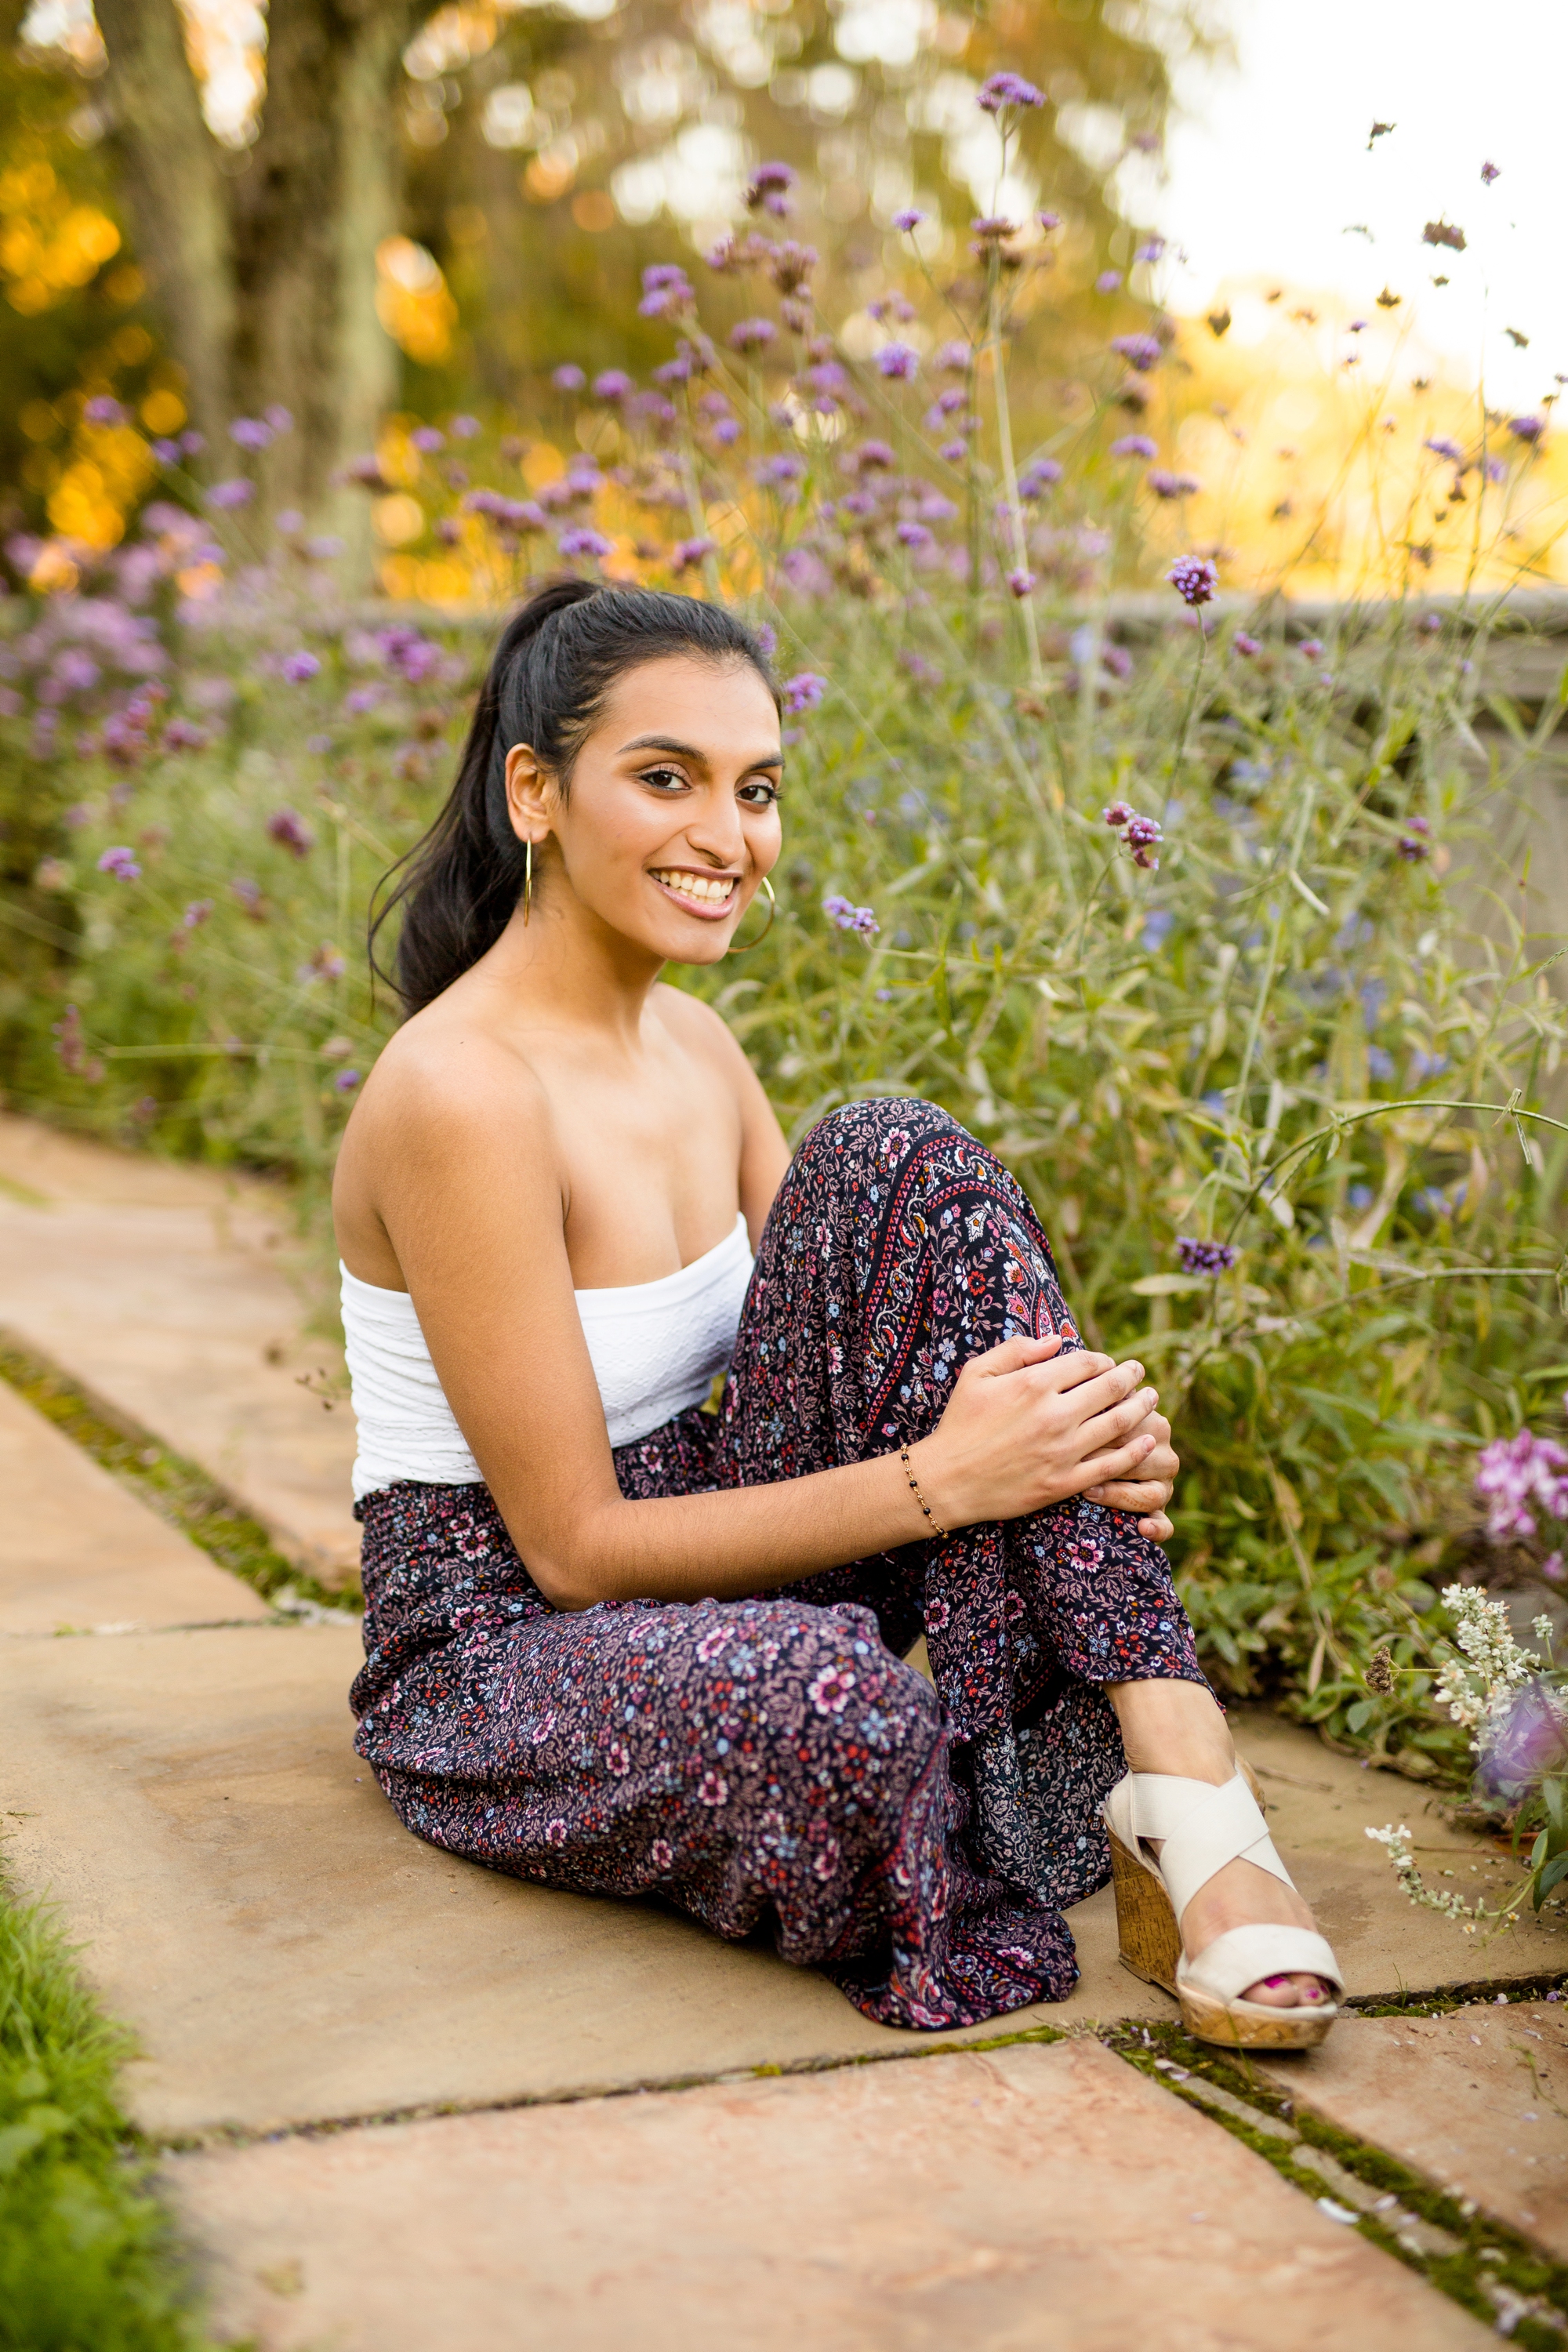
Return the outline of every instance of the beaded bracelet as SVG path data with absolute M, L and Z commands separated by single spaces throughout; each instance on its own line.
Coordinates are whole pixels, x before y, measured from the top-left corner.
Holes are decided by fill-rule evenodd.
M 938 1523 L 924 1497 L 910 1460 L 909 1447 L 907 1443 L 900 1447 L 900 1456 L 909 1486 L 932 1530 L 939 1537 L 945 1538 L 950 1532 Z

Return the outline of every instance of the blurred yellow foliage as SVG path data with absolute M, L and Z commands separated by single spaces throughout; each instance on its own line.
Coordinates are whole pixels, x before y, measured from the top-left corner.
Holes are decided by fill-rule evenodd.
M 52 167 L 41 160 L 0 171 L 0 274 L 9 305 L 24 316 L 37 315 L 88 282 L 120 248 L 120 232 L 107 215 L 93 205 L 75 203 L 61 186 Z
M 1226 587 L 1261 589 L 1278 583 L 1300 595 L 1379 596 L 1459 590 L 1469 578 L 1488 587 L 1568 579 L 1568 451 L 1554 434 L 1533 445 L 1510 431 L 1508 415 L 1488 408 L 1483 394 L 1447 376 L 1410 331 L 1374 318 L 1357 328 L 1340 318 L 1333 296 L 1270 295 L 1248 284 L 1227 287 L 1218 316 L 1235 319 L 1222 341 L 1196 319 L 1184 323 L 1181 348 L 1190 372 L 1179 377 L 1162 370 L 1168 403 L 1126 423 L 1160 439 L 1160 467 L 1196 478 L 1202 488 L 1154 505 L 1152 549 L 1216 554 Z M 1435 442 L 1462 453 L 1458 464 L 1432 446 Z
M 78 432 L 75 449 L 47 499 L 49 522 L 61 538 L 99 551 L 116 545 L 123 535 L 126 514 L 133 506 L 153 473 L 153 461 L 145 442 L 128 425 L 82 425 Z
M 409 357 L 423 364 L 437 364 L 448 356 L 458 311 L 438 265 L 426 248 L 399 235 L 384 240 L 377 249 L 376 310 L 384 330 Z

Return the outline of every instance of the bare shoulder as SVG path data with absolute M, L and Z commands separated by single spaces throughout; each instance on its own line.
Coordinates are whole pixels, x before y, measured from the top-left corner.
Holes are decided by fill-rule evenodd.
M 369 1179 L 372 1197 L 384 1198 L 388 1187 L 422 1168 L 481 1165 L 499 1153 L 515 1164 L 555 1160 L 555 1141 L 548 1092 L 534 1067 L 515 1047 L 454 1007 L 438 1004 L 413 1017 L 388 1043 L 374 1066 L 345 1132 L 339 1172 Z

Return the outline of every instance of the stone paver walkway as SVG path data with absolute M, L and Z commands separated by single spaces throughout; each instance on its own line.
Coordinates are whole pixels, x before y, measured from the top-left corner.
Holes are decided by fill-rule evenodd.
M 344 1695 L 360 1654 L 354 1622 L 283 1623 L 0 1387 L 0 1464 L 14 1507 L 0 1542 L 0 1705 L 9 1864 L 24 1887 L 52 1890 L 106 2003 L 141 2035 L 127 2093 L 142 2126 L 192 2150 L 168 2158 L 174 2192 L 208 2259 L 223 2333 L 278 2352 L 715 2344 L 867 2347 L 1227 2347 L 1476 2342 L 1479 2325 L 1201 2115 L 1093 2042 L 965 2050 L 1005 2032 L 1171 2019 L 1173 2005 L 1119 1969 L 1110 1890 L 1073 1912 L 1083 1978 L 1071 2000 L 939 2041 L 868 2025 L 825 1980 L 649 1906 L 590 1902 L 484 1873 L 408 1837 L 353 1758 Z M 344 1498 L 352 1431 L 295 1385 L 295 1370 L 329 1360 L 301 1332 L 279 1203 L 263 1190 L 136 1161 L 0 1118 L 0 1323 L 229 1486 L 301 1560 L 343 1568 L 353 1537 Z M 1538 2002 L 1470 2022 L 1352 2020 L 1316 2059 L 1280 2066 L 1297 2098 L 1476 2200 L 1546 2244 L 1562 2233 L 1568 2124 L 1546 2070 L 1568 2073 L 1554 2009 Z M 1398 1816 L 1474 1890 L 1501 1869 L 1405 1783 L 1367 1772 L 1270 1714 L 1238 1710 L 1237 1738 L 1260 1770 L 1279 1836 L 1363 1999 L 1488 1979 L 1529 1985 L 1568 1966 L 1568 1939 L 1552 1919 L 1488 1946 L 1404 1902 L 1365 1826 Z M 1511 2139 L 1518 2056 L 1541 2033 L 1540 2145 Z M 1490 2086 L 1455 2138 L 1450 2060 Z M 134 1628 L 47 1641 L 63 1627 Z
M 1285 2182 L 1258 2156 L 1093 2043 L 1067 2042 L 837 2071 L 823 2077 L 710 2086 L 675 2095 L 469 2116 L 176 2159 L 166 2167 L 183 2216 L 214 2253 L 220 2325 L 270 2352 L 429 2352 L 460 2346 L 531 2352 L 1124 2352 L 1152 2345 L 1166 2352 L 1453 2352 L 1491 2341 L 1490 2332 Z
M 1568 2263 L 1568 2019 L 1562 2004 L 1542 2002 L 1475 2005 L 1434 2017 L 1384 2016 L 1345 2020 L 1321 2051 L 1266 2068 L 1297 2101 L 1357 2137 L 1380 2144 L 1455 2195 L 1513 2227 Z
M 347 1405 L 327 1411 L 299 1377 L 342 1371 L 341 1349 L 305 1333 L 286 1200 L 255 1178 L 228 1178 L 107 1150 L 0 1113 L 0 1325 L 52 1360 L 101 1402 L 201 1465 L 314 1575 L 330 1583 L 355 1576 L 359 1546 L 347 1483 L 354 1440 Z

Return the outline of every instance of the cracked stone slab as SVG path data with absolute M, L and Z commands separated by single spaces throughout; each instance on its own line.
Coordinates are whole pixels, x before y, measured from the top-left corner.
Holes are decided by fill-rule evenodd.
M 6 1507 L 0 1517 L 0 1635 L 45 1634 L 267 1619 L 265 1601 L 168 1525 L 5 1384 L 0 1381 L 0 1486 Z
M 1568 2020 L 1562 2004 L 1529 2000 L 1472 2006 L 1435 2017 L 1391 2015 L 1342 2019 L 1320 2051 L 1268 2061 L 1264 2071 L 1300 2102 L 1350 2134 L 1374 2142 L 1454 2195 L 1537 2242 L 1560 2260 L 1568 2260 Z M 1495 1944 L 1484 1955 L 1494 1964 Z
M 1491 2332 L 1352 2230 L 1337 2224 L 1221 2127 L 1168 2096 L 1091 2041 L 1075 2041 L 620 2099 L 454 2117 L 171 2158 L 163 2173 L 184 2223 L 205 2249 L 219 2340 L 253 2342 L 263 2352 L 426 2352 L 429 2346 L 582 2352 L 633 2342 L 644 2352 L 1119 2352 L 1153 2341 L 1169 2352 L 1374 2352 L 1397 2342 L 1441 2352 L 1486 2345 Z
M 525 1885 L 425 1845 L 402 1828 L 353 1752 L 345 1693 L 362 1654 L 355 1625 L 329 1624 L 124 1635 L 114 1640 L 0 1644 L 0 1701 L 12 1864 L 27 1886 L 53 1888 L 109 2007 L 137 2028 L 146 2053 L 127 2076 L 132 2110 L 145 2129 L 169 2137 L 587 2094 L 931 2048 L 931 2037 L 869 2024 L 819 1975 L 789 1967 L 759 1945 L 728 1946 L 675 1913 Z M 1359 1879 L 1363 1778 L 1301 1732 L 1261 1719 L 1242 1726 L 1244 1742 L 1274 1776 L 1342 1773 L 1340 1797 L 1300 1789 L 1299 1874 L 1333 1917 L 1352 1985 L 1375 1990 L 1397 1951 L 1410 1980 L 1437 1983 L 1474 1972 L 1474 1948 L 1446 1921 L 1408 1911 L 1386 1869 Z M 1016 2012 L 942 2042 L 1129 2017 L 1168 2018 L 1173 2005 L 1118 1967 L 1110 1889 L 1070 1913 L 1083 1976 L 1069 2000 Z M 1515 1964 L 1540 1969 L 1530 1951 L 1525 1930 Z
M 286 1550 L 327 1581 L 352 1580 L 359 1551 L 348 1484 L 355 1441 L 346 1401 L 330 1410 L 300 1380 L 342 1373 L 342 1349 L 307 1333 L 303 1293 L 288 1276 L 296 1248 L 284 1196 L 265 1183 L 127 1154 L 0 1114 L 0 1323 L 57 1363 L 110 1410 L 142 1425 L 229 1489 Z

